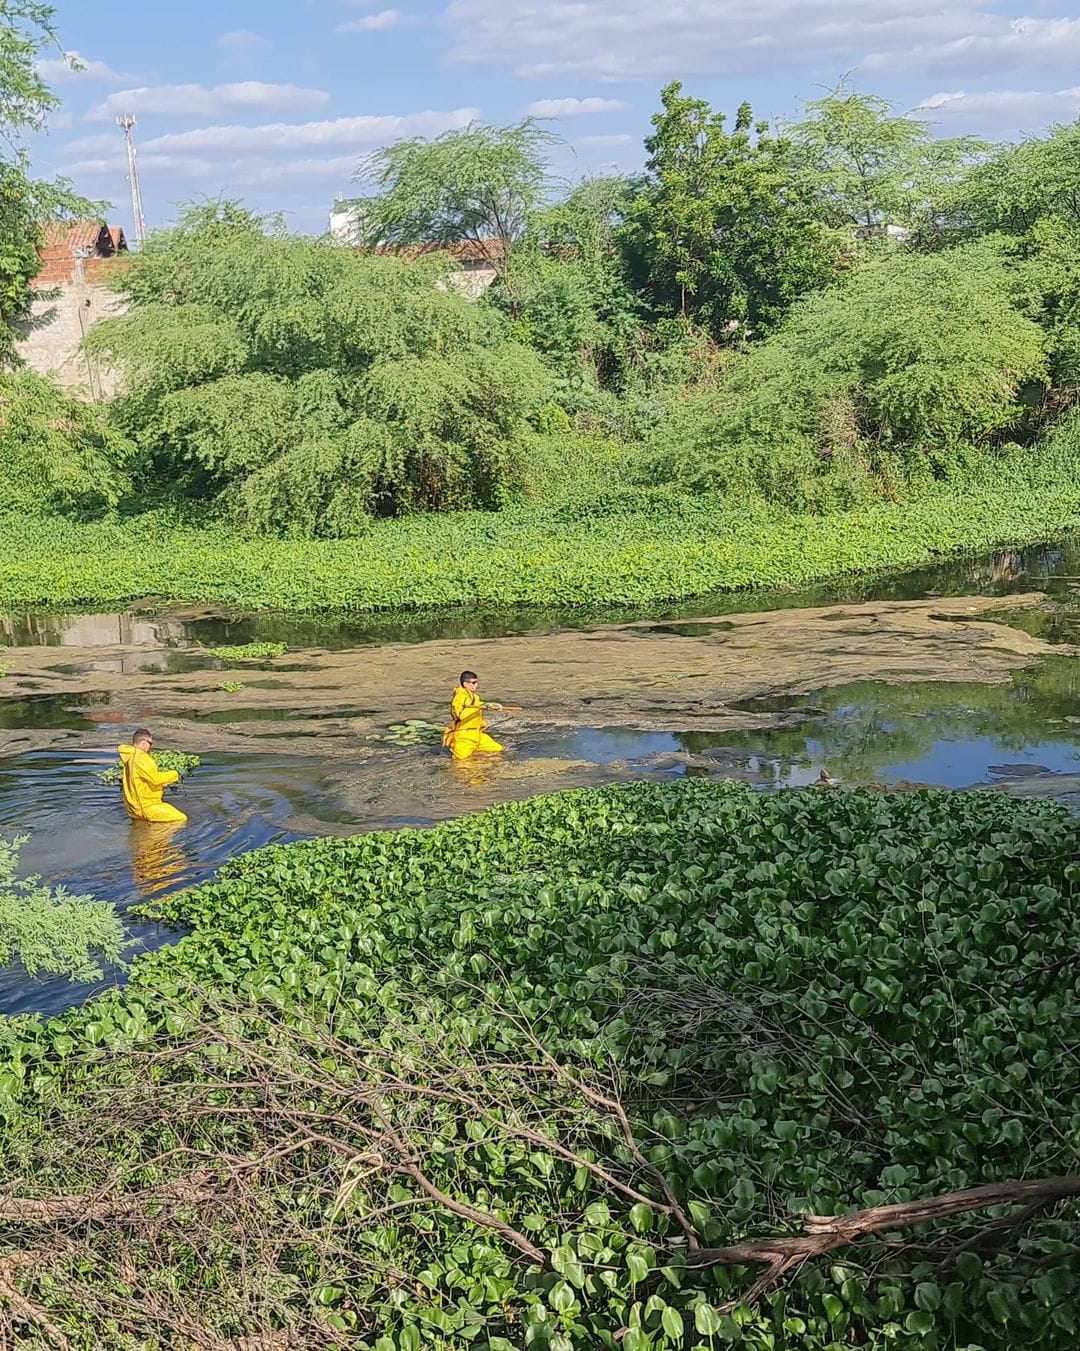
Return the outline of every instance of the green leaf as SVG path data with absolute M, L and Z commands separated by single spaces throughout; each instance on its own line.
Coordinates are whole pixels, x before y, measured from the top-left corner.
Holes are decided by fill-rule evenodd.
M 681 1341 L 685 1334 L 685 1325 L 683 1317 L 680 1311 L 670 1305 L 665 1307 L 661 1315 L 661 1327 L 668 1338 L 674 1341 Z
M 698 1333 L 709 1336 L 714 1336 L 720 1331 L 722 1324 L 722 1315 L 712 1306 L 706 1303 L 700 1303 L 695 1306 L 694 1315 L 695 1327 Z
M 654 1218 L 652 1208 L 643 1203 L 636 1203 L 629 1212 L 631 1222 L 636 1231 L 640 1233 L 648 1232 L 652 1227 Z

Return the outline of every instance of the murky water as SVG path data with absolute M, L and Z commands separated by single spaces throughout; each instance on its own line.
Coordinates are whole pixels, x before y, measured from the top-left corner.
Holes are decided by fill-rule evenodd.
M 133 822 L 125 814 L 118 786 L 101 784 L 97 773 L 117 760 L 111 748 L 95 752 L 34 752 L 0 761 L 0 827 L 5 835 L 29 834 L 20 859 L 21 874 L 40 874 L 49 884 L 62 883 L 71 891 L 113 902 L 126 918 L 133 945 L 126 958 L 175 938 L 173 933 L 129 914 L 129 910 L 155 897 L 203 881 L 233 855 L 267 844 L 301 837 L 288 823 L 297 813 L 326 812 L 334 804 L 318 761 L 277 756 L 208 756 L 186 785 L 169 795 L 190 817 L 187 825 L 176 827 Z M 123 978 L 120 969 L 110 969 L 98 987 L 75 986 L 54 978 L 28 979 L 19 966 L 0 971 L 0 1013 L 61 1009 Z
M 781 725 L 728 732 L 646 731 L 606 726 L 603 697 L 596 698 L 593 728 L 525 729 L 508 738 L 508 754 L 496 761 L 456 767 L 432 747 L 389 753 L 358 741 L 356 757 L 331 764 L 315 755 L 258 754 L 208 755 L 176 800 L 192 819 L 180 830 L 134 824 L 125 817 L 117 788 L 101 785 L 94 772 L 112 760 L 119 722 L 138 715 L 102 693 L 28 695 L 0 700 L 0 728 L 101 730 L 101 751 L 39 751 L 0 760 L 0 832 L 32 835 L 23 852 L 23 870 L 114 903 L 131 920 L 132 955 L 175 936 L 128 914 L 140 902 L 204 879 L 237 852 L 329 828 L 376 828 L 424 822 L 555 787 L 639 777 L 702 774 L 737 778 L 765 789 L 814 783 L 822 771 L 845 783 L 925 783 L 964 789 L 982 785 L 1026 796 L 1045 793 L 1080 807 L 1080 664 L 1071 656 L 1042 661 L 1002 684 L 857 682 L 808 694 L 749 698 L 732 707 L 773 716 Z M 1080 643 L 1080 540 L 1060 547 L 1010 552 L 912 574 L 782 595 L 728 596 L 647 611 L 546 610 L 507 615 L 458 611 L 441 615 L 341 617 L 124 615 L 16 616 L 0 620 L 0 642 L 90 648 L 128 645 L 125 653 L 76 666 L 57 661 L 56 675 L 127 671 L 185 674 L 221 665 L 201 646 L 266 640 L 333 649 L 440 638 L 501 636 L 649 617 L 663 619 L 655 641 L 731 628 L 717 614 L 936 596 L 1047 592 L 1047 604 L 1010 615 L 1009 622 L 1053 643 Z M 15 967 L 0 974 L 0 1012 L 56 1011 L 92 992 L 57 980 L 31 981 Z M 365 717 L 370 709 L 246 708 L 198 713 L 210 725 Z M 271 688 L 273 680 L 246 680 L 255 688 Z M 120 970 L 107 972 L 104 985 L 123 978 Z

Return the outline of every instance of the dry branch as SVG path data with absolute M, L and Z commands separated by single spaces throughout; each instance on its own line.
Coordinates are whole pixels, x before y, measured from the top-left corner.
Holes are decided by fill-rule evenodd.
M 769 1269 L 754 1285 L 745 1302 L 752 1302 L 796 1267 L 873 1236 L 1001 1206 L 1023 1205 L 1026 1217 L 1061 1200 L 1080 1196 L 1080 1177 L 1069 1176 L 989 1184 L 904 1203 L 871 1207 L 839 1216 L 801 1216 L 803 1234 L 754 1239 L 720 1248 L 702 1249 L 688 1257 L 689 1267 L 764 1265 Z M 992 1228 L 1000 1228 L 1003 1222 L 998 1220 Z

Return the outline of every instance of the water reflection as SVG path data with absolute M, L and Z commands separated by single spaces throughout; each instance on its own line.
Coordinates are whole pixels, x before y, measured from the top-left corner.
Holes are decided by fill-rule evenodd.
M 177 889 L 183 880 L 194 868 L 194 861 L 181 847 L 176 837 L 184 831 L 186 822 L 152 823 L 131 820 L 128 826 L 128 846 L 131 862 L 131 877 L 135 888 L 145 900 Z

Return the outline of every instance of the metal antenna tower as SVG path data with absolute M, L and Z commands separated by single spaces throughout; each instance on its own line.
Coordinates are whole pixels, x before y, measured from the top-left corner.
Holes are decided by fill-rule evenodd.
M 134 129 L 137 124 L 135 117 L 129 113 L 117 118 L 117 124 L 124 132 L 129 164 L 129 179 L 131 191 L 135 239 L 137 246 L 141 248 L 145 241 L 145 228 L 138 174 L 136 149 L 133 134 Z

